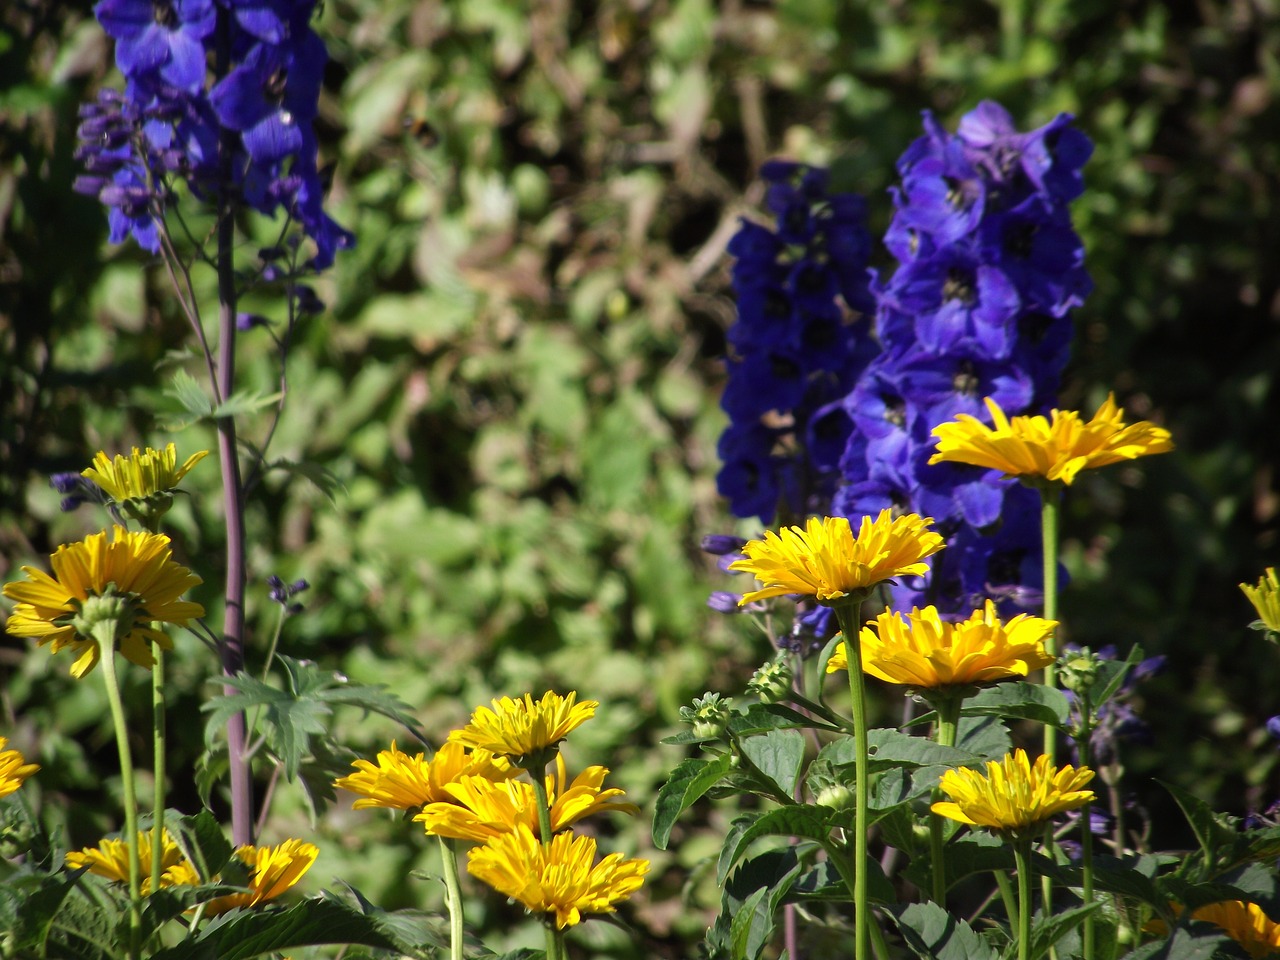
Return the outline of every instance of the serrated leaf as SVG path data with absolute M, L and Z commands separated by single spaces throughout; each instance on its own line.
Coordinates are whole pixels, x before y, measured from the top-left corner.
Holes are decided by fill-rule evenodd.
M 1144 903 L 1161 910 L 1165 910 L 1169 897 L 1161 893 L 1154 880 L 1154 863 L 1119 859 L 1112 856 L 1094 854 L 1094 883 L 1097 890 L 1122 896 Z M 1055 876 L 1062 882 L 1076 887 L 1083 883 L 1080 869 L 1059 867 Z
M 183 410 L 196 419 L 208 418 L 213 413 L 213 402 L 200 384 L 189 373 L 179 369 L 171 378 L 169 387 L 163 393 L 176 400 Z
M 1120 688 L 1129 672 L 1143 660 L 1143 649 L 1135 644 L 1125 661 L 1100 661 L 1098 671 L 1089 691 L 1090 703 L 1096 709 L 1111 699 Z
M 1059 911 L 1048 917 L 1043 917 L 1033 921 L 1029 951 L 1029 960 L 1037 960 L 1049 952 L 1050 948 L 1102 906 L 1100 900 L 1095 902 Z
M 730 944 L 734 960 L 754 960 L 769 942 L 773 929 L 773 917 L 769 904 L 764 901 L 769 891 L 762 887 L 753 892 L 732 916 L 730 928 Z
M 797 730 L 789 729 L 774 729 L 763 735 L 753 736 L 740 740 L 739 744 L 743 757 L 770 781 L 768 786 L 769 792 L 777 793 L 782 800 L 793 796 L 800 772 L 806 747 L 804 735 Z
M 1057 727 L 1064 726 L 1069 715 L 1069 702 L 1060 690 L 1024 681 L 1013 681 L 984 688 L 976 696 L 965 700 L 961 710 L 961 716 L 995 716 L 1012 719 L 1026 719 Z
M 835 812 L 826 807 L 808 804 L 794 804 L 767 812 L 751 820 L 745 829 L 730 834 L 722 850 L 717 869 L 717 882 L 723 884 L 729 872 L 737 862 L 751 842 L 765 836 L 799 837 L 825 842 L 830 834 L 830 820 Z
M 1206 870 L 1211 868 L 1214 862 L 1214 854 L 1221 841 L 1228 843 L 1235 839 L 1234 831 L 1225 830 L 1218 820 L 1218 816 L 1209 805 L 1184 789 L 1166 781 L 1157 780 L 1171 795 L 1182 811 L 1199 843 L 1203 857 L 1200 865 Z M 1180 872 L 1185 875 L 1197 867 L 1194 858 L 1187 858 Z
M 730 732 L 740 737 L 745 737 L 777 729 L 805 729 L 813 727 L 831 729 L 829 725 L 825 724 L 782 704 L 753 703 L 740 713 L 736 713 L 730 717 L 727 726 Z
M 1178 927 L 1167 940 L 1148 943 L 1125 955 L 1124 960 L 1212 960 L 1219 949 L 1232 942 L 1224 933 L 1207 931 L 1194 933 Z
M 935 903 L 927 902 L 910 905 L 899 911 L 890 911 L 896 922 L 908 946 L 923 960 L 997 960 L 997 953 L 985 940 L 964 921 L 954 916 Z
M 730 755 L 723 755 L 710 760 L 691 758 L 680 763 L 660 790 L 655 805 L 654 821 L 652 830 L 653 842 L 658 849 L 665 849 L 675 822 L 679 815 L 732 770 Z
M 335 474 L 320 464 L 308 461 L 297 461 L 280 458 L 272 461 L 267 467 L 271 470 L 280 470 L 292 475 L 306 480 L 319 490 L 331 503 L 335 502 L 336 495 L 344 486 Z

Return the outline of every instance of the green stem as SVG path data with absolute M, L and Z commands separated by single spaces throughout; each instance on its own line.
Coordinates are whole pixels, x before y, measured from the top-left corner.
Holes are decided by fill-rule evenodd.
M 1030 840 L 1023 838 L 1016 838 L 1013 842 L 1018 888 L 1018 960 L 1028 960 L 1031 940 L 1032 900 L 1032 875 L 1030 863 Z
M 1047 484 L 1039 487 L 1042 506 L 1042 553 L 1044 600 L 1043 604 L 1044 618 L 1048 620 L 1057 620 L 1058 592 L 1057 576 L 1058 568 L 1059 488 L 1058 484 Z M 1046 724 L 1044 731 L 1044 753 L 1049 756 L 1051 765 L 1056 765 L 1056 729 Z M 1044 684 L 1052 689 L 1057 686 L 1057 671 L 1056 662 L 1051 662 L 1045 669 Z M 1056 627 L 1044 640 L 1046 653 L 1052 657 L 1057 657 Z
M 1080 809 L 1082 885 L 1083 900 L 1086 905 L 1094 902 L 1093 838 L 1091 828 L 1091 803 L 1086 803 Z M 1081 766 L 1090 767 L 1092 760 L 1090 743 L 1093 713 L 1087 686 L 1079 693 L 1082 723 L 1077 743 Z M 1095 953 L 1095 925 L 1094 916 L 1091 912 L 1084 920 L 1082 935 L 1084 960 L 1093 960 Z
M 855 757 L 854 896 L 855 930 L 855 960 L 867 960 L 871 922 L 867 894 L 869 780 L 868 729 L 865 692 L 859 634 L 861 623 L 861 598 L 834 608 L 845 640 L 856 747 Z
M 160 889 L 160 879 L 163 872 L 165 803 L 166 719 L 164 688 L 164 651 L 158 644 L 153 647 L 155 662 L 152 672 L 153 743 L 154 751 L 153 767 L 154 775 L 152 845 L 152 855 L 150 867 L 150 889 L 154 891 Z
M 457 850 L 453 841 L 444 837 L 439 837 L 441 851 L 443 877 L 446 889 L 446 903 L 450 919 L 450 960 L 463 960 L 464 924 L 463 901 L 461 896 Z
M 129 862 L 129 958 L 140 957 L 141 939 L 141 869 L 139 857 L 136 795 L 133 764 L 124 710 L 114 661 L 116 621 L 107 621 L 100 625 L 94 637 L 100 649 L 100 659 L 105 686 L 116 737 L 122 780 L 125 828 Z
M 541 842 L 545 845 L 550 844 L 553 836 L 550 812 L 550 805 L 545 782 L 545 771 L 530 771 L 538 806 L 540 836 Z
M 1025 15 L 1024 0 L 1004 0 L 1000 5 L 1000 22 L 1003 59 L 1010 63 L 1017 63 L 1021 61 L 1025 28 Z
M 1016 921 L 1018 910 L 1014 889 L 1006 871 L 997 869 L 994 874 L 999 892 L 1007 914 L 1011 928 Z
M 930 813 L 932 894 L 933 901 L 944 908 L 947 887 L 944 836 L 943 838 L 944 818 L 935 813 Z M 934 704 L 938 717 L 935 733 L 935 741 L 942 746 L 955 746 L 959 715 L 962 699 L 954 697 L 939 697 Z M 941 798 L 941 790 L 935 787 L 934 796 L 935 801 Z

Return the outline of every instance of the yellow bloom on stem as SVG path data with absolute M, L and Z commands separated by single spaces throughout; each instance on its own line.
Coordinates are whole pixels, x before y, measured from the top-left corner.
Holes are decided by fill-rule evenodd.
M 537 833 L 539 829 L 538 799 L 533 785 L 521 780 L 496 781 L 480 776 L 466 776 L 446 785 L 449 801 L 428 803 L 414 819 L 423 823 L 427 833 L 448 838 L 482 842 L 513 831 L 522 824 Z M 618 788 L 601 789 L 608 769 L 601 766 L 589 766 L 569 784 L 563 757 L 556 755 L 556 776 L 545 776 L 552 830 L 557 833 L 587 816 L 606 810 L 638 815 L 640 809 L 633 804 L 615 800 L 625 792 Z
M 12 635 L 37 638 L 38 645 L 51 644 L 53 654 L 70 647 L 76 658 L 70 673 L 80 679 L 97 665 L 101 651 L 92 633 L 108 621 L 114 624 L 115 643 L 122 655 L 135 664 L 149 668 L 155 663 L 149 646 L 152 642 L 167 650 L 173 646 L 168 636 L 150 625 L 157 621 L 182 625 L 205 614 L 201 604 L 179 599 L 182 593 L 203 581 L 171 558 L 170 539 L 162 534 L 129 532 L 116 525 L 111 543 L 103 531 L 76 543 L 60 546 L 50 559 L 53 576 L 24 565 L 28 580 L 5 583 L 2 594 L 18 602 L 4 629 Z
M 8 796 L 21 787 L 25 780 L 37 772 L 40 768 L 38 764 L 27 763 L 22 753 L 16 749 L 6 749 L 7 743 L 7 738 L 0 736 L 0 798 Z
M 334 786 L 362 795 L 353 804 L 353 809 L 380 807 L 408 810 L 436 802 L 448 802 L 452 799 L 445 787 L 465 777 L 474 776 L 493 781 L 507 780 L 520 774 L 504 757 L 496 757 L 486 751 L 470 751 L 460 743 L 447 742 L 427 761 L 423 752 L 412 756 L 399 750 L 393 740 L 389 750 L 379 752 L 376 763 L 361 759 L 352 762 L 359 772 L 334 780 Z
M 1255 587 L 1241 582 L 1239 586 L 1257 612 L 1260 620 L 1268 632 L 1280 634 L 1280 581 L 1277 577 L 1275 568 L 1268 567 L 1264 576 L 1260 578 Z
M 260 847 L 245 845 L 238 848 L 234 855 L 251 873 L 245 885 L 250 891 L 219 897 L 205 904 L 205 916 L 216 916 L 238 907 L 253 907 L 277 898 L 295 886 L 316 860 L 319 850 L 313 843 L 291 838 L 275 847 Z
M 210 452 L 205 450 L 192 454 L 179 468 L 175 443 L 169 443 L 162 451 L 148 447 L 141 451 L 135 446 L 130 456 L 118 455 L 113 459 L 104 452 L 97 453 L 91 466 L 83 471 L 82 475 L 97 484 L 115 501 L 120 503 L 133 499 L 144 499 L 174 489 L 187 473 Z
M 65 864 L 72 869 L 87 867 L 89 872 L 119 883 L 129 883 L 129 855 L 127 842 L 122 839 L 103 838 L 97 847 L 89 847 L 65 853 Z M 182 883 L 186 873 L 170 874 L 175 868 L 184 865 L 190 869 L 179 847 L 165 830 L 163 838 L 161 888 Z M 152 832 L 148 830 L 137 832 L 139 860 L 142 864 L 150 865 L 152 857 Z M 144 896 L 150 893 L 150 876 L 144 876 L 141 891 Z
M 988 761 L 985 773 L 966 768 L 948 770 L 941 776 L 939 788 L 952 799 L 933 803 L 931 808 L 934 813 L 970 825 L 986 827 L 992 830 L 1015 832 L 1040 825 L 1058 813 L 1077 808 L 1095 799 L 1094 792 L 1083 788 L 1094 778 L 1094 771 L 1086 767 L 1052 767 L 1048 755 L 1040 755 L 1032 766 L 1024 750 L 1020 749 L 998 761 Z
M 1043 416 L 1015 416 L 1010 420 L 991 397 L 984 400 L 994 424 L 990 428 L 969 414 L 958 414 L 956 420 L 937 425 L 932 432 L 938 439 L 938 450 L 928 463 L 955 462 L 1000 470 L 1008 477 L 1042 478 L 1070 485 L 1080 471 L 1173 450 L 1170 432 L 1145 420 L 1127 426 L 1111 394 L 1087 424 L 1077 412 L 1052 410 L 1048 420 Z
M 974 611 L 966 621 L 955 623 L 943 621 L 934 606 L 913 609 L 905 622 L 900 613 L 886 611 L 860 632 L 863 672 L 892 683 L 923 689 L 987 683 L 1026 675 L 1055 661 L 1044 649 L 1044 641 L 1052 632 L 1057 622 L 1022 614 L 1003 624 L 989 599 L 983 609 Z M 827 673 L 848 669 L 846 648 L 841 641 L 827 665 Z
M 589 836 L 576 836 L 571 832 L 559 833 L 546 845 L 541 843 L 530 828 L 522 824 L 513 832 L 503 834 L 468 852 L 468 870 L 472 875 L 536 913 L 554 914 L 555 924 L 560 929 L 580 923 L 585 913 L 608 913 L 642 885 L 650 863 L 642 859 L 625 859 L 619 854 L 610 854 L 595 864 L 596 842 Z
M 1272 920 L 1259 905 L 1240 901 L 1225 901 L 1200 907 L 1191 914 L 1193 919 L 1206 921 L 1220 927 L 1252 957 L 1258 960 L 1280 954 L 1280 924 Z
M 519 700 L 503 697 L 492 701 L 493 709 L 482 706 L 476 709 L 466 727 L 452 732 L 448 739 L 475 750 L 486 750 L 496 755 L 510 757 L 520 766 L 523 759 L 542 755 L 555 748 L 571 732 L 591 717 L 599 705 L 597 701 L 576 702 L 576 690 L 564 696 L 549 691 L 536 703 L 529 693 Z
M 824 604 L 864 592 L 879 583 L 901 575 L 927 573 L 928 566 L 922 561 L 944 547 L 943 537 L 927 529 L 933 520 L 910 513 L 894 519 L 887 508 L 874 520 L 863 516 L 856 539 L 847 517 L 809 518 L 805 527 L 786 527 L 777 533 L 767 530 L 763 540 L 751 540 L 742 548 L 746 558 L 730 564 L 729 569 L 751 573 L 763 584 L 763 589 L 744 594 L 740 605 L 770 597 L 798 594 L 812 596 Z

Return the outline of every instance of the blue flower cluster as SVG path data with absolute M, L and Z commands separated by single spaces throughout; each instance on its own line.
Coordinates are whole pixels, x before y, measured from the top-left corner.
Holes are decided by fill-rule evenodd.
M 865 320 L 875 310 L 866 269 L 870 246 L 864 199 L 854 194 L 829 194 L 827 171 L 794 163 L 770 162 L 760 172 L 768 186 L 766 204 L 777 220 L 776 230 L 745 220 L 727 248 L 736 259 L 732 275 L 739 317 L 729 331 L 728 379 L 721 403 L 731 420 L 718 445 L 722 464 L 717 483 L 735 515 L 770 522 L 779 509 L 796 517 L 825 507 L 835 489 L 840 458 L 849 438 L 850 425 L 839 406 L 877 350 Z
M 97 197 L 108 209 L 111 242 L 121 242 L 131 235 L 147 251 L 157 252 L 161 245 L 160 225 L 176 178 L 185 181 L 197 197 L 230 196 L 267 216 L 284 210 L 317 245 L 311 265 L 319 271 L 332 263 L 336 250 L 351 246 L 354 237 L 325 214 L 313 124 L 327 55 L 322 41 L 309 27 L 316 0 L 100 0 L 94 10 L 106 33 L 116 41 L 116 63 L 127 81 L 124 92 L 108 89 L 82 108 L 78 153 L 86 172 L 76 180 L 76 191 Z
M 840 406 L 852 426 L 839 464 L 845 483 L 835 494 L 831 512 L 855 518 L 890 508 L 934 517 L 950 548 L 938 556 L 928 579 L 895 588 L 894 606 L 933 603 L 942 609 L 965 614 L 989 596 L 1013 607 L 1038 607 L 1042 585 L 1038 496 L 993 472 L 961 465 L 926 463 L 934 448 L 931 428 L 964 412 L 989 422 L 982 398 L 991 396 L 1010 414 L 1045 411 L 1053 405 L 1073 334 L 1069 313 L 1091 290 L 1082 243 L 1072 226 L 1067 205 L 1083 191 L 1080 170 L 1093 146 L 1064 113 L 1040 129 L 1020 134 L 1002 106 L 985 101 L 961 120 L 956 135 L 949 134 L 926 112 L 925 134 L 909 147 L 897 164 L 902 184 L 893 191 L 896 210 L 884 242 L 900 264 L 886 283 L 875 278 L 877 334 L 882 348 Z

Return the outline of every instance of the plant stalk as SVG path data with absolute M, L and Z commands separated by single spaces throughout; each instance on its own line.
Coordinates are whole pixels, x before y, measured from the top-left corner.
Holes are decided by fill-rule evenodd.
M 946 888 L 946 871 L 945 848 L 943 835 L 944 818 L 935 813 L 930 813 L 932 900 L 945 908 Z M 945 696 L 938 698 L 934 705 L 938 717 L 935 734 L 936 743 L 945 746 L 954 746 L 956 741 L 959 713 L 963 701 L 957 697 Z M 941 790 L 935 787 L 934 794 L 935 801 L 941 798 Z
M 450 960 L 464 960 L 464 924 L 463 901 L 461 896 L 459 872 L 456 846 L 452 840 L 444 837 L 439 837 L 441 851 L 443 877 L 446 889 L 446 903 L 450 920 Z
M 157 644 L 152 648 L 155 661 L 152 672 L 153 748 L 153 799 L 152 854 L 150 867 L 151 891 L 159 890 L 163 870 L 165 825 L 166 727 L 166 713 L 164 689 L 164 650 Z
M 1014 839 L 1013 844 L 1017 876 L 1018 892 L 1018 960 L 1029 960 L 1031 936 L 1031 923 L 1033 910 L 1032 899 L 1032 884 L 1033 880 L 1030 862 L 1030 839 L 1019 837 Z
M 859 637 L 862 600 L 858 599 L 834 608 L 844 637 L 848 664 L 848 673 L 856 747 L 855 758 L 854 892 L 855 935 L 854 960 L 867 960 L 870 936 L 870 917 L 867 892 L 869 781 L 868 727 L 865 690 Z

